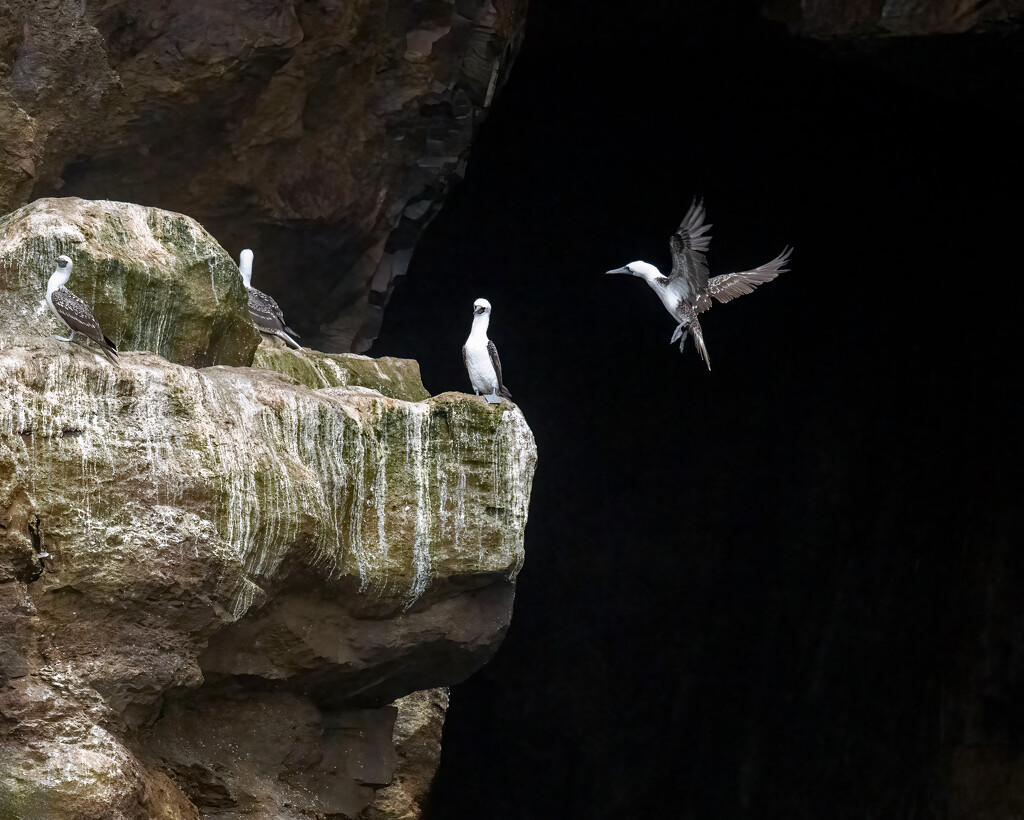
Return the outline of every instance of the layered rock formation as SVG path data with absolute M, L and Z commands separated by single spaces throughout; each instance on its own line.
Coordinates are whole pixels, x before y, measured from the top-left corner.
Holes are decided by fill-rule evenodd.
M 413 363 L 261 348 L 256 368 L 220 365 L 199 370 L 143 350 L 155 347 L 194 361 L 202 345 L 175 346 L 174 331 L 148 303 L 173 273 L 208 314 L 192 340 L 246 340 L 244 302 L 229 274 L 230 258 L 212 242 L 193 246 L 194 224 L 178 216 L 175 231 L 157 231 L 175 216 L 115 203 L 45 202 L 13 214 L 0 228 L 0 292 L 5 333 L 0 342 L 0 817 L 24 820 L 86 820 L 90 818 L 413 817 L 435 761 L 447 686 L 466 677 L 490 657 L 508 626 L 521 551 L 536 449 L 520 411 L 457 393 L 428 398 Z M 70 287 L 103 308 L 123 352 L 116 368 L 86 345 L 50 339 L 55 324 L 37 304 L 57 247 L 77 261 Z M 224 342 L 212 358 L 251 358 L 252 346 Z M 164 236 L 169 263 L 154 250 L 153 235 Z M 212 327 L 240 328 L 218 338 Z
M 227 0 L 140 2 L 133 0 L 10 0 L 0 10 L 0 214 L 53 192 L 139 202 L 190 214 L 209 228 L 234 255 L 245 246 L 255 249 L 257 277 L 276 293 L 298 330 L 326 350 L 363 352 L 374 338 L 395 276 L 403 274 L 421 231 L 436 212 L 451 181 L 462 174 L 471 137 L 510 68 L 524 27 L 526 0 L 443 0 L 438 3 L 253 0 L 241 5 Z

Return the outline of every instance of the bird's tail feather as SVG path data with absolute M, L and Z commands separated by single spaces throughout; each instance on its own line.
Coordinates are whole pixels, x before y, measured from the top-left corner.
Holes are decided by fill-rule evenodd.
M 117 351 L 112 343 L 108 346 L 104 344 L 99 344 L 98 347 L 108 361 L 115 365 L 119 365 L 118 355 Z M 109 342 L 105 337 L 103 338 Z
M 679 307 L 681 313 L 675 317 L 681 320 L 672 338 L 672 342 L 679 338 L 679 352 L 683 352 L 687 335 L 692 334 L 698 351 L 710 371 L 710 360 L 704 343 L 702 329 L 695 309 L 684 302 Z
M 707 366 L 709 371 L 711 369 L 709 356 L 706 349 L 703 338 L 702 329 L 695 315 L 689 325 L 689 331 L 693 336 L 695 345 L 699 353 Z
M 503 397 L 511 400 L 512 396 L 508 389 L 503 385 L 498 389 L 498 394 Z

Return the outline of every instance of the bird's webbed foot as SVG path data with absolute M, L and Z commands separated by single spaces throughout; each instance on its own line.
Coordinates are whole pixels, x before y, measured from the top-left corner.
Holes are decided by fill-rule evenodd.
M 495 391 L 490 394 L 485 394 L 486 401 L 491 404 L 497 404 L 502 402 L 502 400 Z
M 670 340 L 670 344 L 676 342 L 684 333 L 683 329 L 685 324 L 681 322 L 676 328 L 671 339 Z
M 66 337 L 63 337 L 56 334 L 52 334 L 54 339 L 66 342 L 71 342 L 76 332 L 72 331 L 70 335 Z
M 689 334 L 688 330 L 680 333 L 679 334 L 677 330 L 677 336 L 672 337 L 674 342 L 677 337 L 679 340 L 679 351 L 682 353 L 684 349 L 685 342 Z

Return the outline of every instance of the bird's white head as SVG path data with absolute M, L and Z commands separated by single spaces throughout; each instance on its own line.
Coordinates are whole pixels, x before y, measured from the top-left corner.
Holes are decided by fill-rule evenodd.
M 661 277 L 661 273 L 657 267 L 649 263 L 639 260 L 630 263 L 623 267 L 607 271 L 606 274 L 627 274 L 637 276 L 649 280 Z
M 474 301 L 474 315 L 478 316 L 482 315 L 487 317 L 491 311 L 491 305 L 488 300 L 481 298 Z
M 250 288 L 252 271 L 253 253 L 251 249 L 243 249 L 240 254 L 239 267 L 245 288 Z
M 73 266 L 72 260 L 67 255 L 60 255 L 57 259 L 56 267 L 50 278 L 49 282 L 48 291 L 52 291 L 66 284 L 71 274 Z

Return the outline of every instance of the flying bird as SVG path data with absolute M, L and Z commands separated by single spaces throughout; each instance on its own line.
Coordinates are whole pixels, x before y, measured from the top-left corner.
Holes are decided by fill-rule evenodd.
M 653 265 L 643 261 L 632 262 L 624 267 L 608 271 L 607 274 L 630 274 L 644 279 L 657 294 L 668 311 L 678 323 L 670 343 L 678 341 L 681 353 L 688 334 L 692 334 L 698 351 L 710 370 L 710 362 L 697 315 L 711 308 L 713 299 L 723 303 L 751 292 L 762 283 L 772 280 L 785 271 L 792 249 L 787 247 L 773 260 L 752 270 L 709 277 L 706 255 L 711 241 L 710 224 L 705 224 L 705 211 L 703 203 L 695 198 L 677 230 L 670 240 L 672 267 L 670 275 L 666 277 Z
M 278 336 L 296 349 L 302 349 L 293 337 L 299 337 L 299 334 L 287 326 L 281 309 L 274 298 L 251 286 L 253 251 L 245 248 L 240 255 L 239 269 L 248 295 L 248 307 L 252 322 L 261 333 Z
M 476 299 L 474 306 L 474 315 L 471 332 L 463 348 L 463 360 L 476 395 L 483 394 L 488 403 L 501 403 L 501 397 L 511 399 L 511 394 L 504 385 L 499 357 L 494 343 L 487 338 L 487 331 L 491 310 L 491 306 L 487 299 Z
M 73 266 L 72 260 L 66 255 L 60 255 L 57 260 L 57 267 L 49 279 L 45 298 L 46 302 L 54 314 L 71 332 L 67 338 L 54 334 L 55 339 L 71 342 L 77 332 L 95 341 L 104 355 L 111 363 L 117 364 L 117 351 L 113 342 L 104 333 L 88 305 L 65 287 L 70 277 Z

